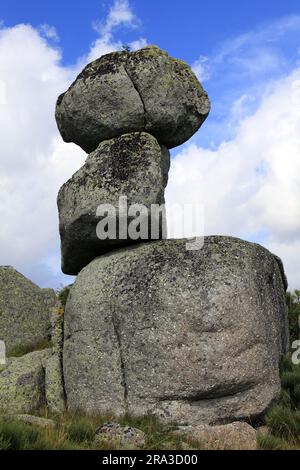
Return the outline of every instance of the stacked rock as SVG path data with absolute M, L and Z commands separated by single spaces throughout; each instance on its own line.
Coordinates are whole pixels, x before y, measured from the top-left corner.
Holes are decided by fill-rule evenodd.
M 61 188 L 58 198 L 62 255 L 62 271 L 67 274 L 76 274 L 93 259 L 109 250 L 132 243 L 131 238 L 118 236 L 102 240 L 96 234 L 97 217 L 96 212 L 99 205 L 109 204 L 115 207 L 119 217 L 118 204 L 120 197 L 126 196 L 128 205 L 142 204 L 150 211 L 151 206 L 164 204 L 164 190 L 167 183 L 170 158 L 168 149 L 186 141 L 197 131 L 209 113 L 210 105 L 207 95 L 188 65 L 171 57 L 157 47 L 150 46 L 132 53 L 126 51 L 108 54 L 86 66 L 67 92 L 57 99 L 56 118 L 60 132 L 65 141 L 74 142 L 90 153 L 84 166 Z M 157 238 L 165 238 L 165 221 L 163 212 Z M 152 215 L 149 224 L 155 222 Z M 149 239 L 155 238 L 150 234 Z
M 192 424 L 210 424 L 255 418 L 261 415 L 280 392 L 279 363 L 287 348 L 287 315 L 285 301 L 286 280 L 280 260 L 261 246 L 228 237 L 206 237 L 204 247 L 198 251 L 186 251 L 186 240 L 165 240 L 164 222 L 159 218 L 159 232 L 145 240 L 118 236 L 111 239 L 100 239 L 96 229 L 99 219 L 98 206 L 108 204 L 113 207 L 120 224 L 121 213 L 118 204 L 119 198 L 126 195 L 129 205 L 143 204 L 148 209 L 154 204 L 163 204 L 170 163 L 169 149 L 186 141 L 197 131 L 209 113 L 210 105 L 207 95 L 189 67 L 156 47 L 151 46 L 132 53 L 125 51 L 106 55 L 88 65 L 65 94 L 58 98 L 56 118 L 63 140 L 76 143 L 90 153 L 84 166 L 61 188 L 58 198 L 63 271 L 68 274 L 79 274 L 70 292 L 65 310 L 63 360 L 63 375 L 68 408 L 91 412 L 144 414 L 153 413 L 165 419 Z M 154 223 L 148 211 L 147 223 Z

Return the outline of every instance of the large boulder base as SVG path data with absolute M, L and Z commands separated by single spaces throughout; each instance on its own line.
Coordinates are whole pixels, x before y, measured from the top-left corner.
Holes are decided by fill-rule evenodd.
M 280 394 L 279 362 L 287 350 L 288 341 L 286 304 L 285 299 L 286 281 L 280 260 L 261 246 L 230 237 L 206 237 L 203 248 L 198 251 L 186 251 L 186 240 L 166 240 L 142 244 L 110 253 L 96 259 L 81 271 L 68 297 L 65 315 L 65 336 L 63 362 L 65 387 L 69 410 L 121 414 L 125 412 L 135 415 L 153 413 L 165 420 L 191 424 L 216 424 L 241 420 L 256 420 Z
M 100 219 L 96 214 L 97 208 L 100 204 L 108 204 L 116 208 L 117 223 L 119 219 L 119 197 L 127 197 L 128 206 L 135 204 L 142 204 L 148 208 L 150 217 L 147 216 L 147 223 L 154 222 L 150 210 L 152 204 L 164 204 L 164 190 L 167 183 L 170 160 L 169 152 L 165 147 L 161 147 L 152 135 L 145 133 L 133 133 L 102 142 L 98 147 L 96 151 L 90 154 L 84 166 L 68 181 L 60 189 L 58 197 L 62 261 L 62 271 L 66 274 L 76 275 L 83 268 L 96 257 L 114 248 L 130 244 L 139 240 L 118 237 L 105 239 L 98 238 L 96 231 L 97 225 Z M 163 216 L 158 215 L 157 222 L 159 228 L 157 238 L 163 238 L 165 233 L 164 226 L 165 214 L 163 209 Z M 148 236 L 151 240 L 151 232 Z
M 42 341 L 49 339 L 51 332 L 51 310 L 54 306 L 56 302 L 56 297 L 55 292 L 51 289 L 42 289 L 40 288 L 10 266 L 0 266 L 0 339 L 5 342 L 7 353 L 20 346 L 24 347 L 29 346 L 33 346 Z
M 66 142 L 73 142 L 79 145 L 88 153 L 96 149 L 101 141 L 130 132 L 145 131 L 155 136 L 159 143 L 171 148 L 184 143 L 197 131 L 208 115 L 210 108 L 210 103 L 207 95 L 189 66 L 185 63 L 171 57 L 164 51 L 154 46 L 148 46 L 138 51 L 130 53 L 126 51 L 107 54 L 87 65 L 67 91 L 57 99 L 56 118 L 61 135 Z

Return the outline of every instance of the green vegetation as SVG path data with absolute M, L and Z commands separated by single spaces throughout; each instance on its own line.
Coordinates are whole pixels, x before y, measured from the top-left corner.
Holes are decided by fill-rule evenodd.
M 20 357 L 31 352 L 43 350 L 52 347 L 52 343 L 49 339 L 45 339 L 37 342 L 28 344 L 15 346 L 15 347 L 10 349 L 7 354 L 7 357 Z
M 107 449 L 111 450 L 116 449 L 116 443 L 98 444 L 93 443 L 96 429 L 108 421 L 112 420 L 112 416 L 73 414 L 67 413 L 60 417 L 55 417 L 57 424 L 57 428 L 42 428 L 25 423 L 6 419 L 0 419 L 0 450 L 22 450 L 33 449 L 50 450 L 95 449 Z M 193 442 L 187 438 L 182 438 L 174 433 L 175 426 L 166 425 L 161 423 L 153 416 L 134 418 L 124 416 L 117 421 L 121 424 L 136 427 L 145 432 L 146 437 L 145 450 L 181 450 L 189 448 L 194 449 L 201 449 L 200 445 Z
M 290 354 L 284 360 L 281 367 L 281 376 L 282 390 L 280 400 L 271 407 L 265 418 L 265 423 L 269 430 L 269 435 L 258 435 L 258 443 L 261 449 L 279 450 L 286 449 L 299 449 L 300 445 L 300 365 L 293 364 Z M 297 290 L 292 293 L 287 293 L 287 300 L 289 316 L 290 342 L 291 344 L 300 338 L 299 326 L 300 310 L 300 291 Z
M 290 339 L 291 345 L 295 341 L 300 339 L 299 323 L 300 313 L 300 290 L 295 290 L 293 293 L 289 292 L 286 294 L 288 309 L 289 321 Z
M 71 287 L 71 285 L 69 286 L 62 287 L 59 291 L 58 289 L 57 293 L 58 299 L 59 299 L 63 307 L 65 307 L 68 297 Z

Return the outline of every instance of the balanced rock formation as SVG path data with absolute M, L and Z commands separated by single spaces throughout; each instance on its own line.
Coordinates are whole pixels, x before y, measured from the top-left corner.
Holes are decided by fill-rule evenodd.
M 154 46 L 149 46 L 135 52 L 116 52 L 105 55 L 86 66 L 66 93 L 58 98 L 56 109 L 56 120 L 63 139 L 67 142 L 73 142 L 79 145 L 88 153 L 96 149 L 100 142 L 126 133 L 146 131 L 156 137 L 160 144 L 170 148 L 180 145 L 189 139 L 199 128 L 209 114 L 210 104 L 208 97 L 189 66 L 185 63 L 171 57 L 164 51 Z
M 142 244 L 134 247 L 118 250 L 96 259 L 82 270 L 70 292 L 65 312 L 64 379 L 69 409 L 121 414 L 127 412 L 136 415 L 153 413 L 166 420 L 196 424 L 210 424 L 259 418 L 280 394 L 279 364 L 287 349 L 287 320 L 285 298 L 286 281 L 280 260 L 261 246 L 228 237 L 206 237 L 203 249 L 196 251 L 186 251 L 186 240 L 166 240 Z
M 6 353 L 20 346 L 25 347 L 30 346 L 42 341 L 50 338 L 51 331 L 51 309 L 55 306 L 56 298 L 55 292 L 51 289 L 41 289 L 10 266 L 0 266 L 0 340 L 4 341 L 6 346 Z
M 156 47 L 151 46 L 132 53 L 125 51 L 106 55 L 88 65 L 66 92 L 58 98 L 56 112 L 58 126 L 64 140 L 76 143 L 90 153 L 85 164 L 60 190 L 58 198 L 63 272 L 79 275 L 69 294 L 65 314 L 63 354 L 63 392 L 68 409 L 92 412 L 138 415 L 152 413 L 166 420 L 195 425 L 227 423 L 239 420 L 254 420 L 262 415 L 280 393 L 279 364 L 287 349 L 288 340 L 285 298 L 286 281 L 281 261 L 259 245 L 228 237 L 206 237 L 203 248 L 191 251 L 188 240 L 166 240 L 164 210 L 152 213 L 152 207 L 163 205 L 170 160 L 168 149 L 183 143 L 193 135 L 207 117 L 210 107 L 208 96 L 189 67 Z M 128 207 L 125 231 L 120 232 L 120 226 L 124 227 L 124 211 L 119 202 L 124 196 Z M 141 205 L 146 211 L 131 212 Z M 132 226 L 141 228 L 132 235 Z M 142 226 L 149 230 L 143 237 Z M 56 359 L 56 373 L 61 366 Z M 104 212 L 113 209 L 109 216 Z
M 150 230 L 151 220 L 158 228 L 156 238 L 160 238 L 164 235 L 165 219 L 164 207 L 157 215 L 157 222 L 151 214 L 151 205 L 160 205 L 164 203 L 164 190 L 167 183 L 170 160 L 169 152 L 166 147 L 160 146 L 155 138 L 149 134 L 143 132 L 127 134 L 100 143 L 97 149 L 89 155 L 84 166 L 77 171 L 70 180 L 63 185 L 59 192 L 58 201 L 62 257 L 62 271 L 67 274 L 77 274 L 85 266 L 96 257 L 112 249 L 129 244 L 133 242 L 127 235 L 127 226 L 133 218 L 127 217 L 125 237 L 121 238 L 118 234 L 113 238 L 100 239 L 95 229 L 100 219 L 97 210 L 99 205 L 111 205 L 115 209 L 116 219 L 115 230 L 119 228 L 121 216 L 119 207 L 121 198 L 126 196 L 126 205 L 131 206 L 137 204 L 145 206 L 148 211 L 146 215 L 148 225 Z

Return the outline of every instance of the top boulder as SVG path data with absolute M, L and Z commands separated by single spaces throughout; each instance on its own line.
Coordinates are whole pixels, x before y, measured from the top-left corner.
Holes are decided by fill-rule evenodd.
M 155 136 L 159 143 L 169 148 L 173 148 L 187 141 L 200 127 L 208 115 L 210 108 L 209 98 L 189 66 L 185 63 L 171 57 L 164 51 L 155 46 L 149 46 L 134 52 L 116 52 L 105 55 L 87 65 L 67 91 L 58 98 L 56 108 L 56 119 L 61 135 L 66 142 L 74 142 L 89 153 L 95 150 L 101 141 L 122 135 L 130 132 L 145 131 Z

